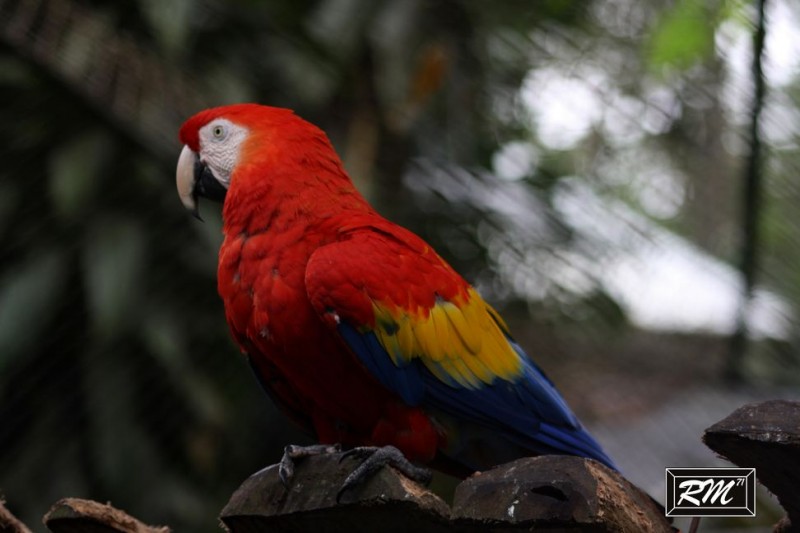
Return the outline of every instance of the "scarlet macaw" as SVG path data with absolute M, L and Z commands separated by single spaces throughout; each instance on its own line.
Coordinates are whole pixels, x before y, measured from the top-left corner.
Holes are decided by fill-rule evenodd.
M 322 443 L 340 443 L 346 447 L 393 445 L 410 459 L 462 476 L 527 455 L 570 454 L 592 458 L 614 469 L 614 464 L 578 421 L 552 383 L 511 337 L 500 315 L 421 238 L 381 217 L 355 189 L 324 132 L 287 110 L 247 103 L 204 110 L 184 122 L 179 135 L 184 147 L 177 167 L 177 187 L 184 206 L 197 215 L 197 196 L 223 201 L 224 239 L 219 255 L 218 286 L 231 332 L 274 401 Z

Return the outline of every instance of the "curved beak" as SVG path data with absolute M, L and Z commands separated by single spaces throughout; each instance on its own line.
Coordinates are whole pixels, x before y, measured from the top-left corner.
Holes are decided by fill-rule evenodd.
M 179 157 L 176 172 L 176 182 L 178 194 L 181 202 L 186 209 L 196 218 L 200 219 L 198 210 L 195 165 L 199 162 L 197 154 L 191 150 L 188 146 L 185 145 Z
M 211 200 L 223 202 L 227 193 L 227 189 L 215 176 L 213 172 L 188 146 L 184 146 L 179 158 L 176 173 L 176 182 L 179 198 L 186 209 L 194 216 L 202 221 L 198 209 L 198 197 L 203 196 Z

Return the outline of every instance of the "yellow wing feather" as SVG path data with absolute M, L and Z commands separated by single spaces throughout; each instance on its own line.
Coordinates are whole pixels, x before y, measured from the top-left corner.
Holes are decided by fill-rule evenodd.
M 413 354 L 417 348 L 417 344 L 412 329 L 409 324 L 410 318 L 404 314 L 398 325 L 398 329 L 397 336 L 401 351 L 404 354 Z
M 451 325 L 444 310 L 441 305 L 437 304 L 430 311 L 430 317 L 428 322 L 433 324 L 433 332 L 435 336 L 436 344 L 442 348 L 443 357 L 453 348 L 455 339 L 452 339 Z
M 445 313 L 454 330 L 463 344 L 472 354 L 476 354 L 480 352 L 482 343 L 482 337 L 477 329 L 469 325 L 465 316 L 461 309 L 449 302 L 443 302 L 440 306 Z
M 402 309 L 391 309 L 378 303 L 373 303 L 376 319 L 376 335 L 396 365 L 405 364 L 415 358 L 420 358 L 427 368 L 440 380 L 469 388 L 476 388 L 499 379 L 510 380 L 518 376 L 522 370 L 520 355 L 515 351 L 506 338 L 506 325 L 493 309 L 481 299 L 475 290 L 470 288 L 464 301 L 439 301 L 426 312 L 421 310 L 413 315 Z

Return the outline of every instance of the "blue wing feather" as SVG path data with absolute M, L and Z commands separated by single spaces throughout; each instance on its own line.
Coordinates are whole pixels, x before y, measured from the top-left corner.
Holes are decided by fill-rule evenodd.
M 443 382 L 427 369 L 418 358 L 396 365 L 372 331 L 360 331 L 343 321 L 337 326 L 341 336 L 364 365 L 384 386 L 398 394 L 406 404 L 430 409 L 460 424 L 464 423 L 480 428 L 480 438 L 491 444 L 492 439 L 502 438 L 506 443 L 495 447 L 519 450 L 519 456 L 541 454 L 568 454 L 592 458 L 614 469 L 615 465 L 598 444 L 584 429 L 551 382 L 512 339 L 507 338 L 524 363 L 523 372 L 513 381 L 497 380 L 491 384 L 476 388 L 469 388 Z M 477 464 L 465 455 L 461 458 L 457 454 L 453 459 L 474 470 L 486 468 L 486 464 Z
M 420 365 L 415 362 L 395 366 L 385 349 L 380 344 L 376 336 L 372 333 L 361 333 L 355 328 L 345 323 L 340 323 L 338 327 L 339 333 L 359 359 L 367 368 L 385 387 L 399 395 L 406 404 L 413 406 L 419 405 L 424 395 L 424 383 L 420 375 L 421 371 Z

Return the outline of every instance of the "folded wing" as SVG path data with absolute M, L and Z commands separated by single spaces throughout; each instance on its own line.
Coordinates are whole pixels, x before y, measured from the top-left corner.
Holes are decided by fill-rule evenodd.
M 480 469 L 525 455 L 568 454 L 593 458 L 613 468 L 613 463 L 581 425 L 553 385 L 510 336 L 502 319 L 461 277 L 421 240 L 400 228 L 365 227 L 351 233 L 348 238 L 317 250 L 307 265 L 306 288 L 315 310 L 338 334 L 375 378 L 409 405 L 422 407 L 447 431 L 447 446 L 441 452 L 470 469 Z

